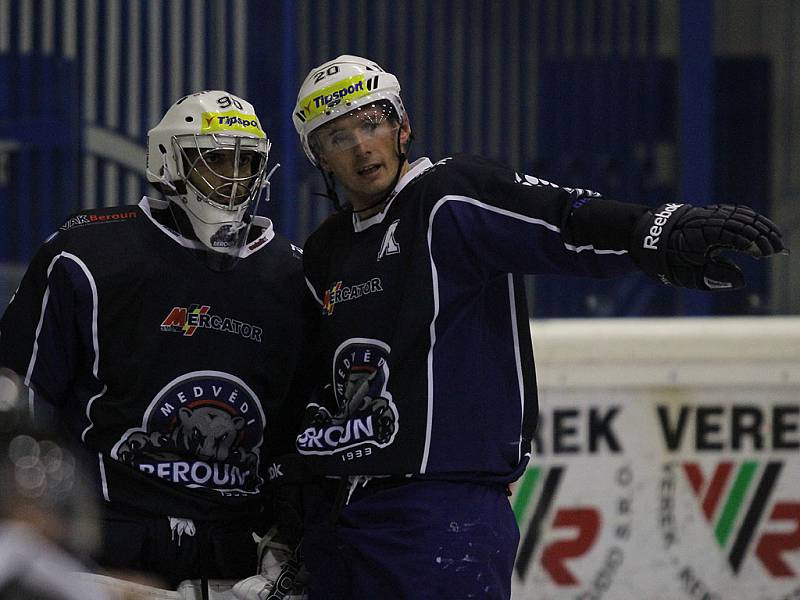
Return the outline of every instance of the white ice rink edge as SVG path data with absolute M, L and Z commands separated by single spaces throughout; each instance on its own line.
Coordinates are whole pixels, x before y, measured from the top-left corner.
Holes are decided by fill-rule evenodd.
M 787 386 L 800 384 L 800 317 L 716 317 L 710 318 L 531 320 L 531 328 L 539 388 L 628 388 L 662 386 L 668 387 Z

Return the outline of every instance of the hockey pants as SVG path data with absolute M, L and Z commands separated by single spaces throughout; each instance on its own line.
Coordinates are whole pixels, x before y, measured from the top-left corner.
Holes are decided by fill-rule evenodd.
M 118 512 L 107 511 L 103 519 L 103 540 L 101 552 L 95 559 L 101 567 L 118 572 L 130 571 L 144 573 L 158 578 L 164 586 L 173 589 L 182 581 L 202 578 L 239 580 L 257 572 L 257 546 L 252 536 L 253 520 L 225 521 L 192 521 L 134 515 Z
M 519 536 L 519 532 L 504 487 L 467 482 L 417 481 L 391 485 L 373 479 L 362 488 L 357 487 L 333 526 L 327 513 L 314 516 L 306 531 L 303 544 L 305 562 L 310 574 L 309 600 L 391 600 L 462 599 L 466 598 L 509 599 L 511 592 L 511 577 Z

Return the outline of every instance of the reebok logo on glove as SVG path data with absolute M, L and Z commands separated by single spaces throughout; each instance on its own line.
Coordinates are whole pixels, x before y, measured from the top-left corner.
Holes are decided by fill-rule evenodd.
M 782 242 L 779 228 L 770 220 L 747 206 L 725 204 L 694 207 L 688 204 L 670 203 L 644 213 L 635 225 L 630 246 L 631 259 L 647 274 L 665 284 L 708 291 L 741 289 L 746 284 L 742 271 L 732 259 L 721 254 L 724 250 L 738 252 L 756 258 L 762 258 L 780 253 L 788 253 Z
M 650 235 L 645 236 L 643 242 L 643 248 L 653 250 L 658 250 L 658 243 L 663 230 L 663 227 L 676 210 L 684 204 L 667 203 L 664 207 L 662 211 L 654 214 L 655 218 L 652 225 L 649 230 Z

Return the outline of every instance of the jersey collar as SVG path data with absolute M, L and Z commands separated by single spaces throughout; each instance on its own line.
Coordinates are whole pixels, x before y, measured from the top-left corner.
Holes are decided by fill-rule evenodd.
M 169 201 L 143 196 L 138 205 L 152 223 L 164 234 L 182 246 L 194 250 L 206 250 L 205 246 L 199 241 L 185 238 L 176 231 L 165 226 L 155 219 L 152 213 L 153 209 L 159 210 L 166 209 L 169 205 Z M 238 257 L 243 258 L 266 246 L 275 236 L 273 225 L 270 219 L 262 216 L 255 216 L 254 224 L 261 229 L 261 234 L 239 249 Z
M 432 166 L 432 162 L 428 157 L 423 157 L 412 162 L 408 171 L 399 180 L 390 195 L 388 200 L 382 210 L 374 215 L 362 220 L 354 213 L 352 216 L 354 230 L 357 232 L 363 231 L 374 225 L 382 222 L 394 200 L 403 188 L 414 179 Z

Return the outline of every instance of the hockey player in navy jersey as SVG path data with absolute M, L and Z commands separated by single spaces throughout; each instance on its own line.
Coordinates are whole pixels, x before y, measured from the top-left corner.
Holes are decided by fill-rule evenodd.
M 328 512 L 310 516 L 302 549 L 311 577 L 310 598 L 508 598 L 519 533 L 507 497 L 508 486 L 525 470 L 537 417 L 537 394 L 522 274 L 556 273 L 607 278 L 640 269 L 665 284 L 709 290 L 738 288 L 744 283 L 738 267 L 718 252 L 729 249 L 761 258 L 783 251 L 780 234 L 772 222 L 744 206 L 668 204 L 657 208 L 608 200 L 589 190 L 565 188 L 481 158 L 462 155 L 407 161 L 412 129 L 396 77 L 369 59 L 341 56 L 312 70 L 301 85 L 293 119 L 306 155 L 321 171 L 330 195 L 341 209 L 324 222 L 309 238 L 304 249 L 304 271 L 321 315 L 319 346 L 328 376 L 311 405 L 296 447 L 318 471 L 345 482 L 339 498 L 331 498 L 333 526 Z
M 33 393 L 36 410 L 49 406 L 88 454 L 103 507 L 104 547 L 97 560 L 106 569 L 146 572 L 173 587 L 183 580 L 204 578 L 239 579 L 257 572 L 254 531 L 264 534 L 272 519 L 263 509 L 268 467 L 292 425 L 283 421 L 283 411 L 303 393 L 291 390 L 309 320 L 301 300 L 307 297 L 300 250 L 276 233 L 270 220 L 255 213 L 268 184 L 270 143 L 251 104 L 226 91 L 204 91 L 179 99 L 148 134 L 147 178 L 163 193 L 163 199 L 145 197 L 136 205 L 83 210 L 72 216 L 40 247 L 0 323 L 0 367 L 17 374 Z

